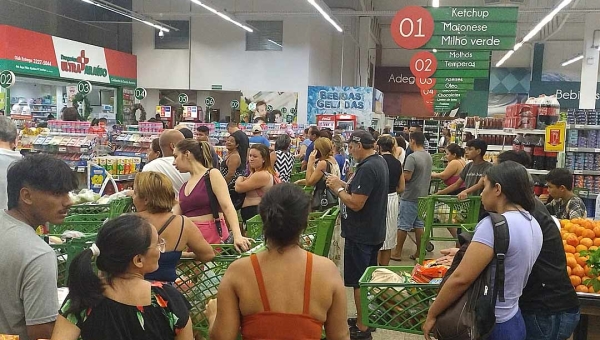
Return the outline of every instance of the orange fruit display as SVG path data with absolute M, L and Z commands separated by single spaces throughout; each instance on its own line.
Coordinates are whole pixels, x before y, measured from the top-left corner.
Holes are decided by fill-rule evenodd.
M 571 275 L 569 276 L 571 284 L 575 287 L 582 284 L 582 280 L 579 276 L 573 275 Z
M 595 226 L 593 229 L 594 232 L 596 237 L 600 237 L 600 226 Z
M 578 245 L 579 243 L 578 237 L 573 234 L 568 234 L 570 235 L 566 236 L 566 240 L 565 238 L 567 244 L 572 246 L 574 247 Z
M 573 257 L 567 257 L 567 265 L 569 268 L 573 268 L 578 265 L 577 260 Z
M 588 293 L 595 293 L 593 286 L 589 286 L 588 289 Z
M 600 237 L 598 237 L 593 240 L 594 242 L 594 246 L 596 246 L 600 247 Z
M 587 262 L 591 255 L 595 252 L 600 250 L 600 221 L 582 218 L 577 218 L 569 220 L 560 220 L 561 227 L 560 233 L 565 253 L 567 273 L 573 286 L 577 292 L 596 293 L 593 287 L 590 283 L 591 279 L 596 279 L 592 272 L 591 268 Z M 586 256 L 582 256 L 580 252 L 588 252 Z
M 572 268 L 572 275 L 574 275 L 580 277 L 580 278 L 584 276 L 585 274 L 585 272 L 582 266 L 580 265 L 578 265 Z
M 572 274 L 572 270 L 570 266 L 567 266 L 567 272 L 570 277 Z
M 588 293 L 589 289 L 584 285 L 579 285 L 575 287 L 576 292 L 581 292 Z
M 588 249 L 588 247 L 582 244 L 578 244 L 580 245 L 576 246 L 576 252 L 578 253 L 582 251 L 587 251 Z
M 576 251 L 575 247 L 571 245 L 565 245 L 564 248 L 565 252 L 568 253 L 575 253 Z
M 595 238 L 596 237 L 594 231 L 592 230 L 587 229 L 583 231 L 582 236 L 591 240 Z M 593 244 L 593 241 L 592 242 Z

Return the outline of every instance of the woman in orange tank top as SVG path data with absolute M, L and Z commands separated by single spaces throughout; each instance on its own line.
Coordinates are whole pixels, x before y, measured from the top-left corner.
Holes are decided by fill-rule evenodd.
M 297 185 L 283 183 L 274 186 L 263 196 L 258 209 L 263 222 L 263 234 L 268 250 L 233 262 L 226 272 L 220 284 L 217 299 L 210 301 L 207 307 L 207 314 L 210 325 L 210 339 L 236 339 L 241 331 L 244 340 L 263 339 L 321 339 L 321 333 L 324 325 L 327 339 L 349 339 L 349 332 L 346 319 L 346 295 L 340 273 L 334 263 L 328 259 L 304 251 L 298 244 L 300 234 L 307 227 L 310 199 Z

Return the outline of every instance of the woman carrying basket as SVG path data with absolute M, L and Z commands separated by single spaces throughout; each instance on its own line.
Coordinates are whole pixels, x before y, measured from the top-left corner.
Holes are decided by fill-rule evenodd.
M 346 320 L 346 293 L 337 267 L 328 259 L 308 253 L 299 246 L 299 238 L 307 225 L 310 206 L 310 199 L 300 187 L 287 183 L 283 183 L 274 187 L 264 195 L 259 206 L 259 212 L 263 222 L 263 232 L 267 250 L 233 262 L 227 270 L 219 287 L 217 300 L 211 300 L 207 307 L 207 316 L 210 323 L 210 339 L 237 339 L 240 328 L 244 340 L 262 339 L 321 339 L 321 333 L 324 325 L 327 339 L 349 339 L 349 332 Z

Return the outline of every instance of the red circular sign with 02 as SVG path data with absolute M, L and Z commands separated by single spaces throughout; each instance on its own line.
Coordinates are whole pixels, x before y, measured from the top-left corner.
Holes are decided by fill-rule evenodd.
M 434 30 L 434 20 L 430 12 L 425 8 L 418 6 L 407 6 L 397 12 L 393 19 L 390 27 L 392 36 L 397 45 L 406 49 L 415 49 L 424 46 L 432 37 Z
M 436 85 L 437 79 L 435 78 L 422 78 L 418 77 L 420 78 L 416 78 L 416 84 L 419 89 L 424 90 L 428 90 L 432 88 Z
M 437 59 L 433 53 L 425 51 L 417 52 L 411 59 L 410 64 L 410 69 L 413 75 L 418 78 L 427 78 L 433 75 L 437 68 L 438 64 Z

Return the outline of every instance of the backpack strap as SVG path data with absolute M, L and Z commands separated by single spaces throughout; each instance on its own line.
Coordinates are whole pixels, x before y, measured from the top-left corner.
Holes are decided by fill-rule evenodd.
M 505 275 L 505 260 L 509 245 L 510 236 L 509 235 L 509 231 L 506 219 L 503 215 L 492 212 L 488 212 L 492 220 L 494 235 L 494 249 L 496 266 L 494 282 L 494 304 L 497 298 L 498 298 L 501 303 L 505 301 L 504 293 Z
M 219 214 L 219 205 L 218 200 L 212 188 L 212 184 L 210 178 L 210 173 L 211 169 L 208 169 L 204 175 L 205 179 L 205 184 L 207 191 L 209 202 L 210 207 L 218 234 L 220 238 L 223 235 L 222 230 L 221 222 Z

